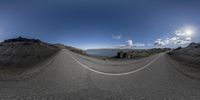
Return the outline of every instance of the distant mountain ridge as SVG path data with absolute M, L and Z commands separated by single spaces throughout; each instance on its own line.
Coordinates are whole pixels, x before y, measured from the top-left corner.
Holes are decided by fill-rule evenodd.
M 186 47 L 189 48 L 200 48 L 200 43 L 191 43 Z

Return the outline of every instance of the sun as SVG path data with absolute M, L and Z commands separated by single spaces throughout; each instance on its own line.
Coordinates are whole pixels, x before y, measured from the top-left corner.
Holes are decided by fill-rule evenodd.
M 185 31 L 186 35 L 191 36 L 192 36 L 194 32 L 192 31 L 194 30 L 188 29 Z
M 195 26 L 190 25 L 186 25 L 188 26 L 182 27 L 181 31 L 182 29 L 183 35 L 193 37 L 195 36 L 198 30 Z

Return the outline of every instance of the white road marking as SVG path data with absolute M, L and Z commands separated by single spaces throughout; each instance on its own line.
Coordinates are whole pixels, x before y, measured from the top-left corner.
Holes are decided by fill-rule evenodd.
M 110 75 L 115 76 L 127 75 L 130 74 L 135 73 L 142 70 L 150 65 L 158 59 L 161 55 L 160 53 L 159 56 L 152 60 L 151 62 L 140 68 L 132 71 L 120 73 L 111 73 L 103 72 L 92 69 L 87 66 L 83 64 L 75 58 L 70 54 L 72 58 L 73 59 L 78 63 L 84 67 L 85 68 L 93 72 L 100 74 L 107 75 L 108 75 L 112 76 Z

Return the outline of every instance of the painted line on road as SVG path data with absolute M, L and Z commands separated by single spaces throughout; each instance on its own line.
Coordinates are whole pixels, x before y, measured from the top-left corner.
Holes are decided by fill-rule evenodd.
M 72 58 L 73 59 L 82 66 L 87 69 L 93 72 L 100 74 L 114 76 L 118 76 L 131 74 L 135 73 L 144 69 L 156 61 L 161 55 L 162 54 L 158 54 L 160 55 L 151 61 L 151 62 L 140 68 L 132 71 L 120 73 L 111 73 L 99 71 L 92 69 L 87 66 L 83 64 L 75 58 L 70 54 Z

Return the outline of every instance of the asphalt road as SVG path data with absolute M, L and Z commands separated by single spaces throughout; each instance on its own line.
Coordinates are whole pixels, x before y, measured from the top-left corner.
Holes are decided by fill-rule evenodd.
M 27 78 L 22 80 L 0 80 L 0 100 L 62 100 L 200 100 L 200 81 L 192 79 L 180 73 L 170 61 L 170 59 L 163 53 L 154 56 L 139 60 L 133 61 L 132 60 L 126 61 L 119 61 L 115 62 L 109 61 L 101 61 L 94 59 L 75 54 L 66 50 L 62 50 L 60 53 L 50 60 L 46 66 L 43 66 L 43 69 L 36 71 L 38 72 L 31 73 L 31 75 L 27 74 Z

